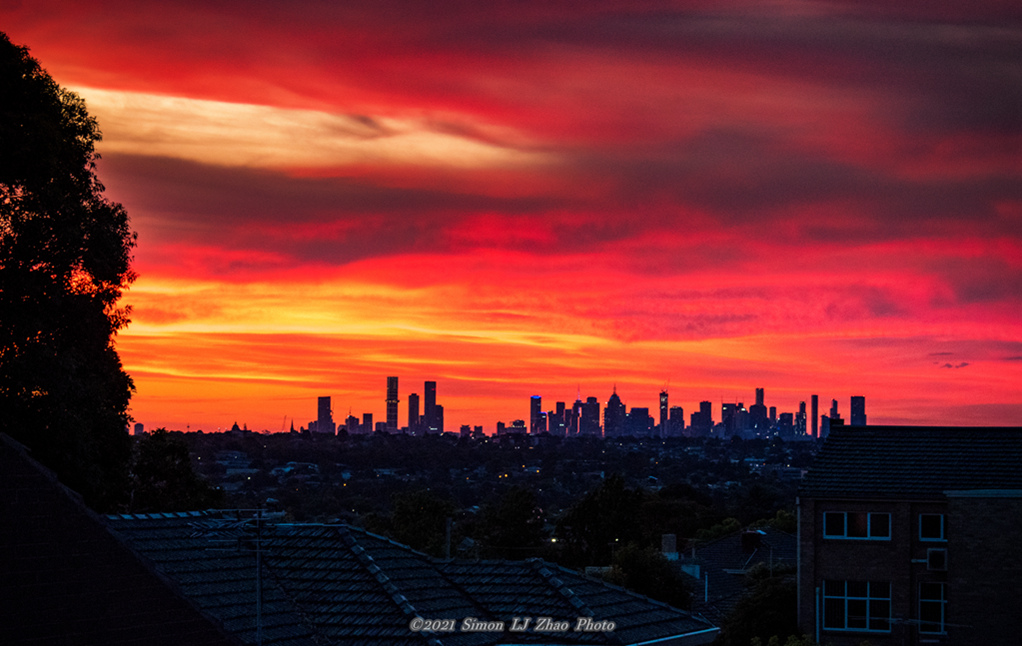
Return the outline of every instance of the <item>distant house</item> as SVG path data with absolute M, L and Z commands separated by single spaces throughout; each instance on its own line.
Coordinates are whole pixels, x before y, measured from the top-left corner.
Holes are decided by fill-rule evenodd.
M 857 645 L 866 640 L 873 644 L 933 644 L 976 645 L 1020 643 L 1022 631 L 1022 428 L 965 428 L 882 426 L 850 427 L 832 424 L 831 432 L 799 490 L 799 625 L 823 644 Z
M 241 512 L 192 512 L 99 516 L 85 508 L 76 494 L 59 484 L 51 473 L 32 460 L 25 448 L 0 433 L 0 643 L 62 644 L 215 645 L 319 646 L 333 644 L 383 646 L 486 646 L 500 644 L 656 644 L 667 646 L 712 643 L 719 630 L 700 617 L 540 560 L 514 561 L 437 560 L 392 541 L 343 524 L 295 524 L 260 522 Z
M 748 590 L 749 574 L 761 568 L 776 573 L 791 572 L 795 569 L 797 554 L 797 537 L 768 526 L 735 532 L 693 548 L 691 552 L 681 557 L 678 562 L 683 572 L 691 577 L 692 601 L 692 611 L 716 623 L 723 622 Z

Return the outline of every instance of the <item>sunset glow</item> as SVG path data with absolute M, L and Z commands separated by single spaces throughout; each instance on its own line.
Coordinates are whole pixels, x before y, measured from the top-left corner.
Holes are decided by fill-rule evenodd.
M 850 395 L 865 395 L 870 423 L 999 425 L 1022 424 L 1022 12 L 1008 2 L 971 3 L 937 11 L 922 3 L 761 2 L 719 3 L 360 3 L 102 2 L 88 8 L 56 0 L 0 7 L 0 28 L 31 53 L 58 83 L 81 94 L 103 131 L 98 172 L 109 198 L 125 205 L 137 233 L 132 324 L 117 337 L 118 351 L 137 388 L 130 413 L 147 427 L 216 430 L 237 423 L 273 431 L 316 418 L 316 396 L 332 395 L 335 420 L 368 412 L 383 420 L 386 376 L 399 375 L 402 425 L 407 395 L 436 380 L 448 430 L 528 417 L 528 396 L 542 395 L 544 408 L 594 395 L 604 403 L 615 387 L 627 406 L 654 407 L 661 387 L 689 414 L 703 400 L 751 403 L 755 387 L 766 388 L 767 405 L 791 412 L 815 393 L 847 414 Z

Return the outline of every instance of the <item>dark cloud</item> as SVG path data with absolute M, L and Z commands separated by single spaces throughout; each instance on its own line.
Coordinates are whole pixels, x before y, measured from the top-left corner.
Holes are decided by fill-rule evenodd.
M 942 368 L 951 369 L 957 369 L 961 368 L 966 367 L 971 364 L 967 362 L 963 362 L 956 364 L 946 363 L 941 366 Z

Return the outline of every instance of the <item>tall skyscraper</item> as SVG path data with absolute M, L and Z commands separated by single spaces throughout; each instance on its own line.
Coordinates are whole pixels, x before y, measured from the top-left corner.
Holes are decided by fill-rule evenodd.
M 668 425 L 669 417 L 668 394 L 667 390 L 665 389 L 660 391 L 659 402 L 660 407 L 659 422 L 660 438 L 668 437 Z
M 755 405 L 764 406 L 764 388 L 756 388 L 755 394 L 756 398 Z
M 588 397 L 585 403 L 581 404 L 580 431 L 580 435 L 596 436 L 600 436 L 600 405 L 596 397 Z
M 421 422 L 419 412 L 420 399 L 418 393 L 411 393 L 408 398 L 408 432 L 412 435 L 418 435 Z
M 396 432 L 398 425 L 398 376 L 389 376 L 387 380 L 386 417 L 386 426 L 389 432 Z
M 439 427 L 437 417 L 436 390 L 436 381 L 425 381 L 424 388 L 424 418 L 423 422 L 425 433 L 439 433 Z
M 830 411 L 830 419 L 832 420 L 840 417 L 838 411 L 838 400 L 833 399 Z
M 529 426 L 531 434 L 539 434 L 546 431 L 545 419 L 542 414 L 541 396 L 535 395 L 530 397 L 530 424 Z M 543 428 L 540 428 L 542 420 Z
M 812 417 L 811 422 L 811 427 L 812 435 L 815 439 L 819 437 L 819 411 L 818 407 L 819 401 L 818 395 L 815 394 L 811 396 L 811 413 Z
M 336 434 L 336 427 L 332 418 L 331 401 L 331 397 L 327 396 L 318 398 L 318 412 L 317 421 L 315 429 L 317 433 Z
M 615 387 L 611 396 L 604 410 L 604 437 L 617 437 L 623 435 L 626 415 L 626 408 L 617 394 Z
M 852 396 L 850 404 L 850 416 L 849 423 L 853 426 L 865 426 L 867 423 L 867 418 L 865 408 L 865 396 Z
M 795 426 L 795 434 L 799 436 L 804 436 L 806 433 L 806 419 L 807 415 L 806 406 L 806 401 L 801 401 L 799 407 L 799 411 L 796 417 Z

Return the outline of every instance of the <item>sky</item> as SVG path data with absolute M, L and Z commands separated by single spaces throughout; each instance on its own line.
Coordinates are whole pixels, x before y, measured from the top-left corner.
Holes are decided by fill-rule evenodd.
M 617 391 L 626 405 L 655 408 L 662 387 L 687 416 L 703 401 L 750 403 L 756 387 L 766 388 L 766 404 L 788 412 L 818 393 L 823 412 L 834 398 L 847 419 L 849 396 L 864 395 L 870 424 L 1022 425 L 1022 4 L 998 0 L 970 2 L 606 2 L 594 1 L 152 2 L 35 0 L 2 3 L 0 29 L 30 52 L 58 83 L 82 95 L 104 134 L 97 170 L 109 198 L 126 206 L 138 238 L 133 266 L 139 276 L 125 296 L 133 320 L 115 342 L 137 389 L 129 412 L 148 428 L 217 430 L 238 423 L 259 431 L 303 426 L 316 417 L 316 396 L 331 395 L 335 420 L 368 412 L 383 420 L 386 376 L 399 376 L 402 425 L 407 396 L 435 379 L 447 429 L 528 418 L 529 395 L 541 395 L 544 407 Z

